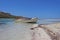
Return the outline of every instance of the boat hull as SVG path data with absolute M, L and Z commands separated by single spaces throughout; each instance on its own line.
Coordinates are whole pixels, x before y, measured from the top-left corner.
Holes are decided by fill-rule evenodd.
M 24 19 L 19 19 L 15 21 L 17 22 L 21 22 L 32 23 L 36 23 L 38 19 L 35 18 L 33 19 L 28 20 Z

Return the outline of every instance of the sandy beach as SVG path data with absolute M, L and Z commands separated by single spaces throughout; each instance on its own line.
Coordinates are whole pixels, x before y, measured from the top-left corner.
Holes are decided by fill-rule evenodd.
M 12 23 L 8 23 L 4 25 L 0 25 L 1 29 L 0 27 L 0 40 L 60 40 L 60 26 L 59 28 L 60 24 L 60 23 L 56 23 L 48 24 L 38 24 L 34 23 L 36 24 L 26 23 L 19 23 L 21 22 L 17 23 L 13 22 L 14 23 L 10 22 Z

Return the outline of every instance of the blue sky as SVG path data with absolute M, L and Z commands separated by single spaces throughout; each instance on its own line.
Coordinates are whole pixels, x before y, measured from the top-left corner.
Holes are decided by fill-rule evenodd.
M 33 17 L 46 18 L 60 18 L 60 0 L 0 0 L 0 11 L 2 11 L 10 13 L 14 15 L 22 16 L 29 17 Z

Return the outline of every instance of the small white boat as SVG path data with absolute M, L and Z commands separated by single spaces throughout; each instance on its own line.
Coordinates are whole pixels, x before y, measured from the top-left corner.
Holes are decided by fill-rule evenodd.
M 38 18 L 33 18 L 29 19 L 17 19 L 16 22 L 21 22 L 32 23 L 36 23 L 38 20 Z

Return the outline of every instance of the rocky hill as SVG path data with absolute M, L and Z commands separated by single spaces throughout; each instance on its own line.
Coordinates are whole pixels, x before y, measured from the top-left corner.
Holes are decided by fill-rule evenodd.
M 0 12 L 0 18 L 14 18 L 18 19 L 20 18 L 31 19 L 26 17 L 20 16 L 11 15 L 10 13 L 8 13 L 4 12 Z

